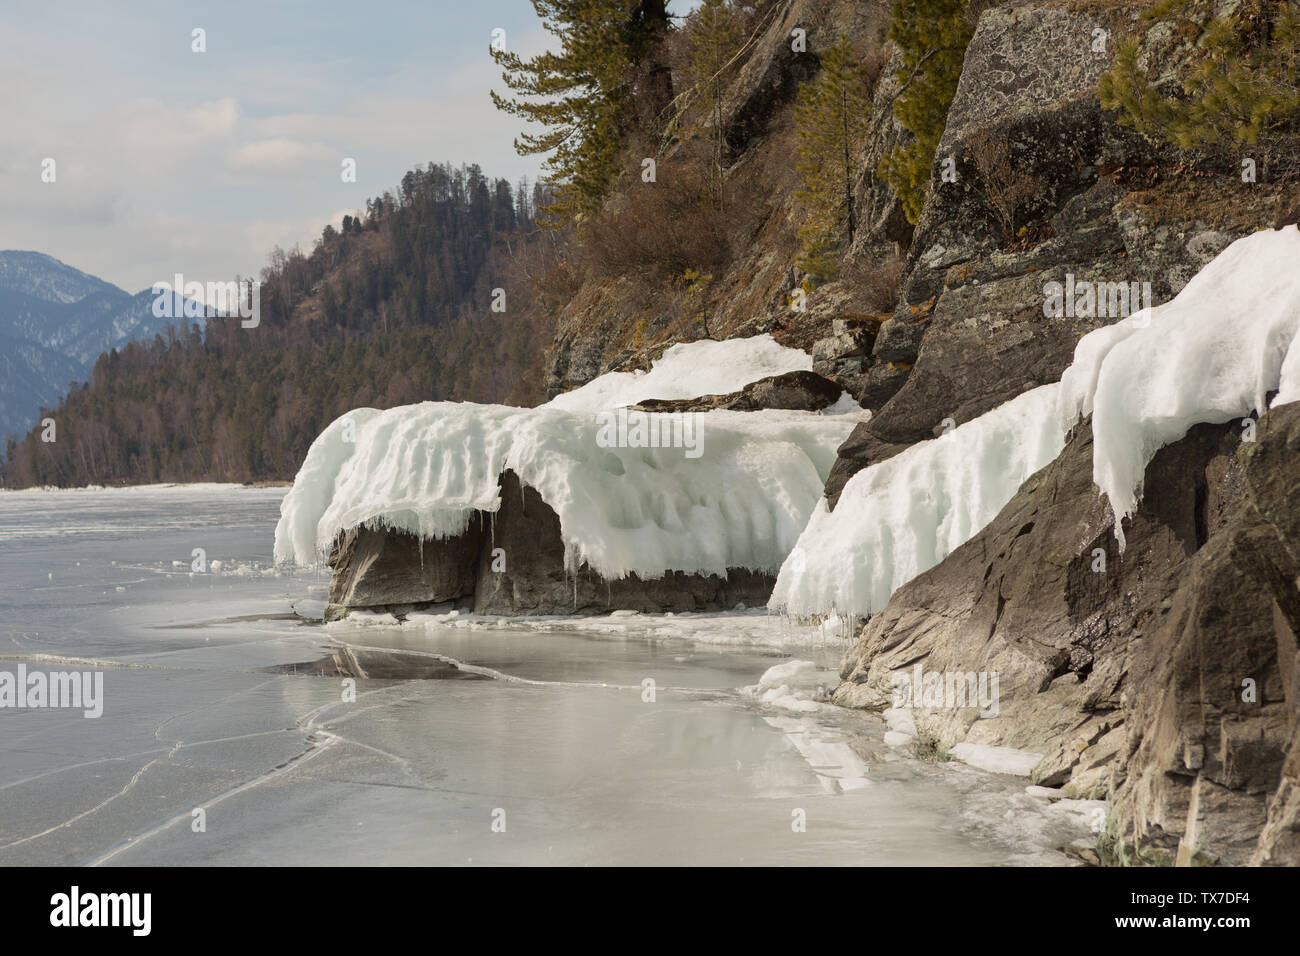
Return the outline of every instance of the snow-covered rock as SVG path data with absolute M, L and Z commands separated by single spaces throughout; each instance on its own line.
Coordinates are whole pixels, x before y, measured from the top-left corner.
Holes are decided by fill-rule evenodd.
M 799 615 L 835 611 L 860 616 L 879 611 L 897 587 L 939 562 L 993 519 L 1028 476 L 1054 459 L 1063 445 L 1063 433 L 1056 416 L 1057 385 L 1047 385 L 1031 391 L 932 440 L 919 443 L 894 457 L 856 474 L 845 487 L 833 513 L 822 499 L 779 573 L 769 606 Z
M 1200 271 L 1172 301 L 1140 312 L 1083 336 L 1060 383 L 1035 388 L 936 439 L 923 442 L 850 478 L 833 513 L 822 499 L 779 574 L 770 606 L 797 614 L 838 612 L 860 615 L 881 611 L 894 589 L 933 567 L 990 522 L 1029 476 L 1052 461 L 1062 449 L 1066 432 L 1081 419 L 1091 415 L 1094 440 L 1093 479 L 1117 516 L 1115 531 L 1123 547 L 1120 520 L 1136 511 L 1146 466 L 1160 448 L 1183 437 L 1194 423 L 1224 423 L 1266 409 L 1268 393 L 1279 391 L 1273 406 L 1300 399 L 1300 230 L 1290 225 L 1282 230 L 1265 230 L 1237 240 Z
M 605 446 L 600 433 L 605 425 L 596 414 L 445 403 L 425 403 L 382 411 L 360 409 L 331 424 L 313 445 L 283 505 L 276 536 L 276 559 L 311 564 L 339 532 L 360 524 L 402 530 L 426 539 L 442 539 L 462 534 L 475 512 L 495 512 L 499 508 L 498 477 L 509 468 L 558 513 L 571 568 L 585 562 L 605 577 L 656 576 L 668 569 L 719 574 L 732 566 L 775 571 L 790 551 L 819 496 L 836 448 L 852 427 L 854 416 L 825 416 L 796 412 L 708 412 L 693 417 L 699 457 L 691 457 L 686 449 Z M 644 416 L 671 424 L 671 416 Z
M 1077 346 L 1073 363 L 1063 375 L 1059 400 L 1062 424 L 1067 427 L 1091 414 L 1094 443 L 1093 481 L 1108 498 L 1116 518 L 1115 531 L 1123 547 L 1122 519 L 1135 513 L 1147 464 L 1160 448 L 1183 437 L 1193 424 L 1216 424 L 1267 410 L 1267 394 L 1281 388 L 1274 405 L 1300 400 L 1300 348 L 1296 347 L 1300 326 L 1300 231 L 1293 225 L 1280 230 L 1264 230 L 1237 240 L 1194 276 L 1173 300 L 1086 335 Z
M 316 439 L 283 505 L 275 543 L 276 560 L 316 564 L 342 532 L 360 525 L 410 534 L 424 541 L 444 541 L 465 534 L 475 516 L 500 510 L 502 476 L 509 471 L 558 516 L 566 570 L 588 568 L 609 581 L 635 575 L 646 581 L 674 572 L 725 577 L 732 568 L 773 574 L 788 554 L 819 496 L 838 446 L 865 412 L 842 402 L 826 413 L 772 410 L 752 412 L 655 413 L 613 410 L 647 398 L 724 392 L 809 362 L 808 356 L 763 337 L 691 344 L 672 347 L 648 374 L 614 373 L 537 409 L 433 401 L 387 410 L 355 409 L 334 422 Z
M 648 372 L 614 372 L 605 374 L 578 388 L 559 395 L 544 406 L 569 411 L 594 411 L 631 405 L 649 399 L 685 399 L 736 392 L 752 382 L 789 372 L 811 370 L 812 358 L 807 352 L 779 345 L 769 333 L 748 338 L 719 341 L 707 340 L 672 345 Z

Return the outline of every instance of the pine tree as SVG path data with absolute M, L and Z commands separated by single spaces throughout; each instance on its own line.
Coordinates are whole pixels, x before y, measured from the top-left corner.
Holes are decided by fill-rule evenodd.
M 804 245 L 799 267 L 818 275 L 830 275 L 837 269 L 830 250 L 842 236 L 852 243 L 857 227 L 852 191 L 865 139 L 871 96 L 870 74 L 846 37 L 839 40 L 828 49 L 822 61 L 822 68 L 815 78 L 801 85 L 794 110 L 798 139 L 796 168 L 802 184 L 795 198 L 805 206 L 807 218 L 799 233 Z
M 744 40 L 737 13 L 727 0 L 705 0 L 693 16 L 688 37 L 689 73 L 700 102 L 712 125 L 712 151 L 709 188 L 720 211 L 725 208 L 724 183 L 726 160 L 726 146 L 722 110 L 729 80 L 733 77 L 738 65 L 737 53 Z
M 520 155 L 551 154 L 545 163 L 556 192 L 554 201 L 546 210 L 550 218 L 542 224 L 554 226 L 599 207 L 619 169 L 619 148 L 631 111 L 638 66 L 653 53 L 668 20 L 663 0 L 530 0 L 546 29 L 560 40 L 560 52 L 546 52 L 526 60 L 510 51 L 491 49 L 491 55 L 502 68 L 504 81 L 516 95 L 533 99 L 506 98 L 491 90 L 496 108 L 547 128 L 542 133 L 522 133 L 514 142 Z
M 1141 45 L 1138 37 L 1128 37 L 1119 47 L 1113 67 L 1098 80 L 1098 98 L 1105 108 L 1120 111 L 1119 123 L 1131 126 L 1150 140 L 1171 142 L 1184 150 L 1209 146 L 1232 147 L 1257 144 L 1262 134 L 1300 120 L 1300 16 L 1295 3 L 1284 0 L 1258 0 L 1240 5 L 1229 15 L 1204 20 L 1189 0 L 1172 0 L 1149 10 L 1148 19 L 1158 19 L 1176 11 L 1175 29 L 1193 41 L 1193 53 L 1180 72 L 1178 91 L 1159 88 L 1153 74 L 1140 63 Z
M 901 59 L 898 80 L 901 86 L 893 106 L 895 119 L 915 136 L 910 144 L 896 148 L 881 161 L 878 174 L 897 189 L 907 220 L 916 223 L 927 194 L 934 155 L 946 125 L 948 109 L 955 94 L 962 67 L 965 51 L 973 32 L 965 16 L 966 0 L 895 0 L 890 16 L 889 39 L 898 47 Z

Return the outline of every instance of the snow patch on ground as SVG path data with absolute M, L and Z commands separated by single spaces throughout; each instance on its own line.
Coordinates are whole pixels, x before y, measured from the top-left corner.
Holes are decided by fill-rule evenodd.
M 967 824 L 963 830 L 974 837 L 996 842 L 1006 847 L 1010 854 L 1006 862 L 1010 865 L 1040 865 L 1045 862 L 1061 865 L 1072 865 L 1068 857 L 1048 861 L 1041 858 L 1043 848 L 1058 848 L 1072 842 L 1094 842 L 1105 829 L 1108 807 L 1104 801 L 1062 799 L 1052 802 L 1023 792 L 1009 796 L 1002 792 L 970 793 L 964 804 L 962 814 Z
M 960 742 L 948 749 L 947 753 L 953 758 L 981 770 L 988 772 L 1028 777 L 1043 755 L 1013 748 L 968 742 Z M 916 741 L 918 734 L 913 711 L 908 708 L 888 708 L 880 713 L 888 727 L 883 740 L 888 746 L 897 747 L 910 745 Z
M 631 640 L 678 641 L 693 644 L 740 647 L 766 647 L 785 650 L 830 648 L 847 649 L 850 638 L 829 634 L 816 624 L 801 624 L 787 617 L 773 614 L 762 608 L 721 612 L 643 614 L 633 611 L 616 611 L 607 615 L 579 616 L 563 615 L 510 617 L 477 615 L 449 607 L 445 609 L 433 608 L 410 613 L 399 625 L 404 628 L 461 628 L 473 630 L 561 631 L 600 635 Z M 329 625 L 343 627 L 356 615 L 355 610 L 345 618 Z
M 881 716 L 886 722 L 888 729 L 884 736 L 885 744 L 892 747 L 906 746 L 911 744 L 917 739 L 918 734 L 913 714 L 909 708 L 887 708 L 881 712 Z
M 1029 776 L 1034 768 L 1043 758 L 1043 754 L 1024 751 L 1013 748 L 966 742 L 961 742 L 952 746 L 948 751 L 951 756 L 978 769 L 994 773 L 1001 773 L 1019 776 Z
M 1061 800 L 1066 795 L 1059 789 L 1034 785 L 1026 786 L 1024 791 L 1027 795 L 1051 801 Z
M 760 379 L 793 371 L 812 370 L 812 358 L 807 352 L 779 345 L 769 333 L 749 338 L 719 341 L 705 340 L 673 345 L 646 371 L 607 373 L 576 389 L 559 395 L 544 406 L 569 411 L 596 411 L 630 405 L 650 399 L 676 400 L 733 393 Z M 861 412 L 855 403 L 853 410 Z
M 179 496 L 186 496 L 195 493 L 239 493 L 247 490 L 249 486 L 238 483 L 197 482 L 193 483 L 160 483 L 114 486 L 91 485 L 71 487 L 63 487 L 51 485 L 18 489 L 0 488 L 0 495 L 15 498 L 27 497 L 37 499 L 53 494 L 72 496 L 105 494 L 117 496 L 152 495 L 163 493 L 175 493 Z M 260 490 L 281 487 L 275 483 L 270 482 L 252 486 Z
M 827 673 L 812 661 L 797 659 L 773 666 L 764 673 L 757 684 L 742 688 L 742 693 L 764 704 L 798 713 L 814 713 L 830 706 Z
M 369 626 L 397 626 L 400 622 L 393 614 L 386 612 L 378 612 L 360 610 L 352 612 L 346 620 L 352 625 Z M 326 627 L 330 627 L 343 622 L 330 622 Z

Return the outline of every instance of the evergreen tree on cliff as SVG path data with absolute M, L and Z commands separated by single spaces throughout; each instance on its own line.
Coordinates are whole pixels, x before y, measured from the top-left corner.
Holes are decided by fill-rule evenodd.
M 545 209 L 549 219 L 542 224 L 555 225 L 598 208 L 619 169 L 619 151 L 623 136 L 634 122 L 648 111 L 638 100 L 656 101 L 664 96 L 665 74 L 656 55 L 668 23 L 666 0 L 530 0 L 546 29 L 560 40 L 559 52 L 546 52 L 526 60 L 507 50 L 491 49 L 491 55 L 503 69 L 503 81 L 517 97 L 509 98 L 490 92 L 496 107 L 545 128 L 541 133 L 522 132 L 514 144 L 520 155 L 549 154 L 546 165 L 557 188 L 554 202 Z
M 974 31 L 967 17 L 968 0 L 896 0 L 891 8 L 889 38 L 899 49 L 901 64 L 897 75 L 900 88 L 893 105 L 894 115 L 902 126 L 914 134 L 913 141 L 892 151 L 882 160 L 878 174 L 896 188 L 909 222 L 916 223 L 926 197 L 934 155 L 946 125 L 948 109 L 955 94 L 966 48 Z
M 727 0 L 705 0 L 694 14 L 689 35 L 688 52 L 690 77 L 699 95 L 700 102 L 712 126 L 712 150 L 710 176 L 710 189 L 719 210 L 725 209 L 726 146 L 723 119 L 723 107 L 727 85 L 737 68 L 737 51 L 745 41 L 736 13 Z
M 853 185 L 865 139 L 871 94 L 871 76 L 847 39 L 842 37 L 826 52 L 818 77 L 801 85 L 795 107 L 798 141 L 796 166 L 802 184 L 796 198 L 806 207 L 806 223 L 799 229 L 804 251 L 799 267 L 822 276 L 832 274 L 837 267 L 828 250 L 843 235 L 852 244 L 857 228 L 853 199 Z
M 1166 0 L 1143 12 L 1143 20 L 1151 24 L 1144 33 L 1128 37 L 1119 45 L 1113 67 L 1099 78 L 1098 95 L 1104 108 L 1120 111 L 1119 123 L 1133 127 L 1152 142 L 1170 142 L 1184 149 L 1211 148 L 1231 153 L 1240 147 L 1257 145 L 1283 130 L 1294 129 L 1300 121 L 1300 7 L 1292 0 L 1248 0 L 1207 19 L 1203 5 L 1186 0 Z M 1190 52 L 1171 80 L 1167 64 L 1158 62 L 1143 48 L 1147 34 L 1155 36 L 1155 24 L 1189 39 Z

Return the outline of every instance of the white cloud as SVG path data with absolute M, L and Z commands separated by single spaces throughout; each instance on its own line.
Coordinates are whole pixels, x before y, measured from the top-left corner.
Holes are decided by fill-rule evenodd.
M 249 142 L 235 148 L 227 155 L 227 167 L 233 172 L 301 176 L 316 167 L 324 168 L 332 162 L 337 166 L 338 154 L 321 143 L 305 142 L 286 137 L 278 137 Z
M 141 99 L 128 102 L 119 112 L 109 117 L 104 125 L 116 141 L 120 155 L 135 169 L 153 176 L 169 172 L 187 164 L 196 151 L 229 138 L 236 132 L 240 114 L 239 104 L 234 98 L 227 97 L 191 105 L 167 104 L 155 99 Z
M 477 162 L 489 176 L 534 177 L 541 160 L 516 156 L 511 145 L 519 122 L 492 109 L 487 89 L 501 86 L 500 71 L 487 55 L 487 30 L 439 53 L 431 47 L 385 60 L 387 46 L 375 43 L 353 52 L 353 37 L 339 37 L 336 51 L 322 51 L 320 37 L 284 33 L 278 45 L 228 29 L 209 29 L 209 52 L 201 56 L 188 53 L 188 26 L 167 15 L 120 14 L 83 8 L 14 23 L 10 11 L 0 12 L 0 78 L 4 117 L 0 127 L 0 248 L 38 249 L 135 292 L 174 272 L 214 279 L 258 273 L 274 246 L 309 248 L 327 221 L 338 227 L 343 214 L 364 208 L 365 200 L 395 187 L 405 171 L 428 162 Z M 497 11 L 477 9 L 474 15 L 500 17 L 513 49 L 527 56 L 545 46 L 546 35 L 519 0 L 500 0 Z M 58 184 L 40 183 L 40 162 L 46 156 L 58 160 Z M 358 160 L 358 182 L 342 183 L 339 163 L 346 156 Z M 155 52 L 123 56 L 128 40 Z M 406 16 L 388 7 L 379 0 L 376 16 Z M 324 21 L 305 30 L 329 32 Z M 470 16 L 458 8 L 447 17 Z

